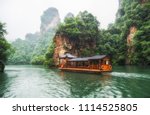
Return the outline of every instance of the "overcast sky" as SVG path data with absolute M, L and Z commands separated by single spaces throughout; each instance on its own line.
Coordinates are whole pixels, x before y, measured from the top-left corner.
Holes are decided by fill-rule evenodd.
M 82 11 L 86 10 L 96 16 L 99 21 L 101 24 L 100 28 L 107 28 L 107 25 L 110 23 L 114 22 L 117 10 L 118 10 L 118 0 L 0 0 L 0 21 L 6 23 L 6 28 L 8 33 L 7 37 L 6 35 L 7 40 L 11 41 L 17 38 L 20 38 L 24 39 L 25 35 L 28 33 L 34 33 L 40 29 L 40 17 L 44 11 L 50 7 L 54 7 L 58 9 L 60 15 L 61 21 L 62 21 L 65 16 L 68 12 L 72 12 L 75 16 L 76 15 L 80 12 L 78 11 Z

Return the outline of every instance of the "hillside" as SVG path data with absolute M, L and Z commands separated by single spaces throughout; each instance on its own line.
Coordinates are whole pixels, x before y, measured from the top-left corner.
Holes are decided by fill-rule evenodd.
M 35 33 L 29 33 L 25 36 L 25 40 L 18 39 L 12 43 L 15 53 L 10 56 L 9 60 L 9 64 L 41 64 L 39 65 L 45 64 L 49 66 L 58 65 L 58 60 L 59 56 L 67 52 L 68 52 L 79 57 L 91 56 L 93 55 L 104 54 L 110 56 L 113 64 L 120 65 L 150 65 L 150 38 L 149 40 L 150 34 L 150 4 L 149 0 L 119 0 L 119 8 L 116 14 L 116 19 L 114 23 L 110 24 L 107 29 L 100 29 L 100 23 L 94 15 L 87 11 L 79 12 L 76 16 L 69 12 L 62 23 L 60 21 L 60 17 L 57 8 L 50 8 L 43 12 L 43 14 L 41 17 L 41 24 L 40 31 Z
M 12 44 L 13 48 L 14 46 L 15 53 L 12 54 L 9 59 L 8 63 L 11 64 L 32 64 L 30 63 L 37 64 L 44 64 L 45 54 L 49 45 L 52 41 L 53 37 L 54 37 L 57 26 L 60 22 L 60 19 L 58 11 L 56 8 L 50 7 L 52 8 L 48 8 L 45 12 L 44 10 L 42 17 L 41 15 L 41 24 L 40 31 L 35 33 L 27 33 L 25 37 L 25 40 L 23 40 L 20 38 L 16 39 Z
M 56 66 L 58 63 L 58 59 L 59 55 L 64 54 L 62 53 L 68 52 L 74 55 L 82 57 L 83 56 L 87 56 L 100 54 L 104 54 L 109 55 L 112 59 L 112 63 L 114 64 L 125 65 L 150 65 L 150 38 L 149 40 L 150 34 L 150 2 L 147 0 L 119 0 L 119 8 L 116 17 L 116 19 L 115 23 L 109 25 L 107 30 L 99 29 L 99 23 L 95 17 L 90 13 L 86 11 L 82 12 L 80 12 L 76 17 L 72 16 L 67 18 L 66 17 L 64 21 L 59 27 L 54 38 L 54 53 L 53 58 Z

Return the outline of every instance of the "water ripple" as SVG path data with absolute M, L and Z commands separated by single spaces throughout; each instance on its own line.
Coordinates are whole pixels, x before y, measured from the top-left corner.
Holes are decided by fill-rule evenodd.
M 122 72 L 113 72 L 108 74 L 104 74 L 100 75 L 94 74 L 74 73 L 70 72 L 62 72 L 56 69 L 48 69 L 43 67 L 35 66 L 6 66 L 6 70 L 4 74 L 0 74 L 0 97 L 13 98 L 68 98 L 102 98 L 110 98 L 131 97 L 149 97 L 150 95 L 150 75 L 146 73 L 137 73 L 133 71 L 133 73 L 126 72 L 122 67 Z
M 119 72 L 112 72 L 111 75 L 114 76 L 119 77 L 132 78 L 141 78 L 150 79 L 150 75 L 146 74 L 133 73 L 129 73 Z

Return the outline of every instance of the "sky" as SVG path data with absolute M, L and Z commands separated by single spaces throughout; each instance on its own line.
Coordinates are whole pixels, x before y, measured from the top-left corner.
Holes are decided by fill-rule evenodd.
M 40 17 L 43 13 L 43 11 L 44 11 L 50 7 L 54 7 L 58 9 L 61 20 L 62 21 L 68 12 L 70 12 L 74 14 L 75 16 L 81 11 L 87 10 L 89 12 L 96 16 L 98 20 L 100 23 L 100 28 L 104 28 L 106 29 L 109 23 L 113 23 L 115 21 L 116 13 L 118 9 L 118 0 L 0 0 L 0 22 L 6 23 L 6 29 L 8 34 L 6 35 L 6 39 L 9 41 L 13 41 L 18 38 L 24 39 L 26 34 L 29 33 L 34 33 L 40 30 Z

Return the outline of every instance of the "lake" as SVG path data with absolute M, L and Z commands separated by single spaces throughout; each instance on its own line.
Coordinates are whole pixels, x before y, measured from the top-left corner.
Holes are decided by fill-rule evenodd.
M 0 73 L 0 97 L 3 98 L 150 98 L 150 71 L 149 67 L 123 66 L 117 66 L 113 67 L 113 72 L 109 73 L 99 74 L 73 73 L 74 72 L 64 72 L 57 69 L 49 69 L 42 66 L 22 65 L 7 65 L 4 73 Z

